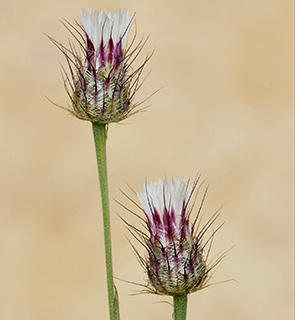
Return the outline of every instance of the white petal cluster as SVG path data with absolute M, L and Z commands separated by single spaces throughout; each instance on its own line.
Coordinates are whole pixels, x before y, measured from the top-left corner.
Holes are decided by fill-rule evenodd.
M 116 45 L 122 38 L 122 48 L 125 47 L 129 31 L 134 19 L 134 15 L 129 17 L 129 9 L 120 10 L 116 10 L 113 15 L 112 15 L 104 10 L 100 12 L 95 11 L 93 15 L 92 9 L 86 10 L 82 10 L 81 17 L 81 21 L 83 29 L 89 38 L 92 42 L 97 51 L 102 41 L 104 46 L 108 44 L 110 37 Z
M 144 183 L 143 186 L 143 190 L 139 189 L 137 195 L 142 205 L 143 209 L 148 216 L 148 217 L 152 217 L 153 213 L 153 207 L 155 207 L 162 219 L 163 217 L 165 206 L 168 210 L 168 212 L 174 211 L 177 225 L 180 221 L 182 211 L 184 204 L 188 204 L 192 190 L 193 186 L 192 184 L 187 184 L 184 179 L 185 178 L 179 179 L 178 177 L 174 177 L 172 181 L 168 181 L 165 179 L 160 179 L 156 182 Z

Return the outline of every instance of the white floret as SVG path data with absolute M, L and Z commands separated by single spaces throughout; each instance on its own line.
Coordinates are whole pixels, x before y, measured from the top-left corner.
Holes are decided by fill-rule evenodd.
M 104 10 L 100 12 L 95 11 L 93 15 L 92 9 L 86 10 L 82 10 L 81 15 L 81 21 L 83 29 L 93 44 L 96 50 L 98 50 L 102 40 L 105 47 L 108 43 L 111 36 L 115 46 L 122 38 L 122 49 L 125 47 L 129 31 L 134 19 L 134 14 L 130 19 L 128 9 L 120 10 L 116 10 L 113 15 L 109 14 Z
M 168 182 L 166 179 L 160 179 L 156 182 L 144 183 L 142 189 L 139 188 L 137 195 L 145 213 L 149 216 L 147 217 L 152 217 L 153 213 L 153 206 L 157 210 L 163 219 L 164 209 L 166 207 L 170 213 L 173 209 L 175 214 L 176 222 L 177 226 L 179 224 L 182 212 L 183 205 L 187 202 L 192 191 L 192 185 L 187 185 L 184 178 L 180 179 L 176 177 L 172 179 L 174 180 Z

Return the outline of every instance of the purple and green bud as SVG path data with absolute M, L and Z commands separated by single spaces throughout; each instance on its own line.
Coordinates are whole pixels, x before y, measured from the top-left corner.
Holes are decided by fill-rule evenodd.
M 78 50 L 70 40 L 68 48 L 50 38 L 64 54 L 69 68 L 69 73 L 64 72 L 64 82 L 66 90 L 71 100 L 71 106 L 66 109 L 78 118 L 84 120 L 105 124 L 113 122 L 118 122 L 124 119 L 134 111 L 132 110 L 140 104 L 134 103 L 134 96 L 140 85 L 140 76 L 145 64 L 150 59 L 149 55 L 139 68 L 133 70 L 129 67 L 142 49 L 144 42 L 140 42 L 135 49 L 126 48 L 126 44 L 129 31 L 134 20 L 134 15 L 130 17 L 128 9 L 122 10 L 116 10 L 113 15 L 104 11 L 93 13 L 90 8 L 88 11 L 83 10 L 81 14 L 81 23 L 76 26 L 67 22 L 63 23 L 77 42 L 80 48 Z
M 146 233 L 129 224 L 128 225 L 131 232 L 143 245 L 147 252 L 145 257 L 141 257 L 136 249 L 137 254 L 146 271 L 149 281 L 147 288 L 154 293 L 164 295 L 185 295 L 196 291 L 206 287 L 212 267 L 207 264 L 208 250 L 205 254 L 205 248 L 210 242 L 214 233 L 205 241 L 204 236 L 219 214 L 217 211 L 204 226 L 200 229 L 200 213 L 205 199 L 206 191 L 203 197 L 199 208 L 194 220 L 191 224 L 190 219 L 195 199 L 193 199 L 199 179 L 192 183 L 185 182 L 184 179 L 174 178 L 171 182 L 161 178 L 158 182 L 143 183 L 143 188 L 138 190 L 137 195 L 141 204 L 141 208 L 145 215 Z

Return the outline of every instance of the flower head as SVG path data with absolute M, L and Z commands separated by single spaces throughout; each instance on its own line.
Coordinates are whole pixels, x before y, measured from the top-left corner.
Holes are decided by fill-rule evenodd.
M 51 38 L 54 43 L 64 54 L 69 68 L 69 75 L 64 71 L 64 81 L 66 90 L 71 100 L 71 106 L 66 109 L 80 119 L 103 124 L 107 124 L 111 122 L 118 122 L 126 118 L 138 104 L 133 103 L 134 95 L 140 85 L 139 78 L 146 63 L 150 57 L 149 55 L 142 65 L 135 70 L 131 70 L 131 64 L 141 50 L 145 43 L 144 41 L 139 43 L 135 49 L 126 48 L 128 34 L 134 20 L 134 15 L 130 16 L 128 10 L 116 10 L 112 15 L 104 10 L 100 12 L 89 10 L 88 11 L 82 10 L 81 17 L 81 22 L 76 26 L 66 22 L 62 22 L 78 43 L 80 50 L 69 39 L 69 49 Z
M 207 190 L 205 192 L 193 223 L 190 223 L 189 219 L 193 208 L 192 199 L 200 177 L 193 183 L 185 182 L 184 179 L 174 178 L 171 182 L 161 178 L 158 182 L 143 183 L 143 188 L 138 190 L 137 195 L 141 204 L 141 208 L 144 213 L 147 232 L 146 234 L 128 223 L 131 232 L 144 246 L 147 251 L 147 256 L 143 258 L 136 249 L 136 252 L 146 271 L 149 280 L 147 288 L 154 293 L 175 296 L 173 295 L 188 294 L 197 291 L 207 286 L 209 272 L 216 264 L 209 266 L 207 262 L 208 252 L 205 255 L 205 248 L 210 241 L 217 230 L 205 241 L 204 236 L 219 214 L 218 210 L 204 226 L 200 229 L 200 212 L 202 208 Z

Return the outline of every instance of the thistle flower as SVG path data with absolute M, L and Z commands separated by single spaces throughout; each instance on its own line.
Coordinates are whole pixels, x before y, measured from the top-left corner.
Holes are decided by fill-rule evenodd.
M 158 182 L 143 183 L 143 188 L 138 190 L 137 195 L 141 204 L 141 209 L 144 213 L 146 219 L 142 219 L 146 227 L 147 233 L 143 232 L 130 224 L 127 223 L 131 232 L 143 245 L 147 252 L 147 257 L 142 257 L 134 247 L 137 254 L 146 271 L 149 281 L 146 287 L 152 292 L 157 294 L 174 296 L 192 293 L 207 286 L 209 278 L 208 274 L 223 257 L 221 257 L 210 266 L 207 262 L 213 236 L 220 226 L 211 234 L 207 240 L 204 239 L 205 234 L 220 214 L 219 209 L 204 226 L 200 229 L 200 214 L 207 192 L 207 188 L 202 198 L 201 203 L 194 220 L 191 224 L 189 220 L 192 212 L 194 202 L 192 199 L 200 178 L 199 176 L 194 183 L 185 182 L 184 179 L 174 178 L 171 182 L 161 178 Z M 206 255 L 205 249 L 208 244 L 210 244 Z
M 135 70 L 131 71 L 131 64 L 135 59 L 144 46 L 145 41 L 141 40 L 139 44 L 132 50 L 133 39 L 130 46 L 126 48 L 127 37 L 134 20 L 134 15 L 129 16 L 128 9 L 122 10 L 116 10 L 113 15 L 104 10 L 100 12 L 95 11 L 94 14 L 90 8 L 88 11 L 83 10 L 81 14 L 81 23 L 76 22 L 76 26 L 64 21 L 64 25 L 77 42 L 80 48 L 77 48 L 69 39 L 69 49 L 50 37 L 54 44 L 61 50 L 65 57 L 69 68 L 69 75 L 63 68 L 64 76 L 63 76 L 65 88 L 71 100 L 71 106 L 67 108 L 62 107 L 80 119 L 103 124 L 107 124 L 111 122 L 118 122 L 126 118 L 138 104 L 133 103 L 134 95 L 140 86 L 140 76 L 144 67 L 150 56 L 147 56 L 143 64 Z

